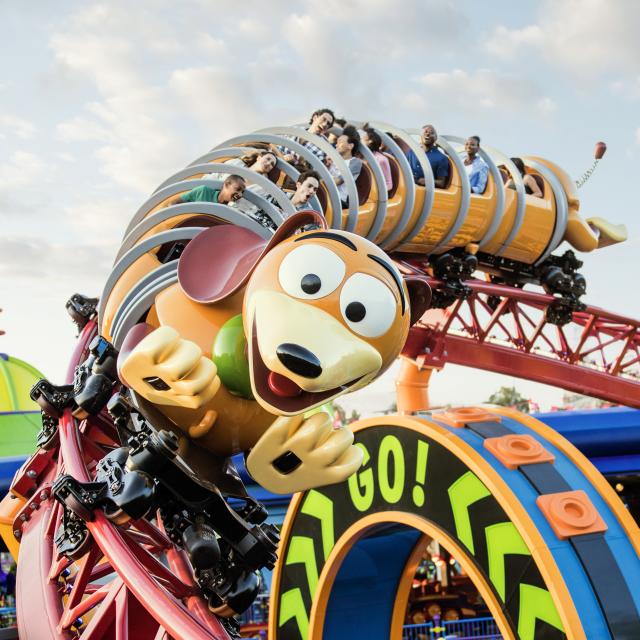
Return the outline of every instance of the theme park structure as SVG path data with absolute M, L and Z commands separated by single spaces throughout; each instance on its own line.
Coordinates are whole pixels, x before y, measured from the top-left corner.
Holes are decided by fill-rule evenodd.
M 487 147 L 480 153 L 490 168 L 486 192 L 471 194 L 454 136 L 437 140 L 450 159 L 450 182 L 439 190 L 413 131 L 372 122 L 385 144 L 395 187 L 388 193 L 376 158 L 362 146 L 363 170 L 356 182 L 336 150 L 323 138 L 296 127 L 271 128 L 228 140 L 164 182 L 133 216 L 99 301 L 74 295 L 66 306 L 81 331 L 63 386 L 41 380 L 31 392 L 44 411 L 38 451 L 20 468 L 2 505 L 2 534 L 18 561 L 17 600 L 20 637 L 37 639 L 162 638 L 226 639 L 237 634 L 233 615 L 248 606 L 258 589 L 256 570 L 275 566 L 269 629 L 271 639 L 401 638 L 410 582 L 428 537 L 450 549 L 477 587 L 505 638 L 635 639 L 640 629 L 640 531 L 609 484 L 577 449 L 540 421 L 509 409 L 477 406 L 428 413 L 429 372 L 450 362 L 524 377 L 636 407 L 640 406 L 638 322 L 583 303 L 586 285 L 575 253 L 553 254 L 564 240 L 583 253 L 624 240 L 624 230 L 599 218 L 582 220 L 574 182 L 555 164 L 538 157 L 522 158 L 543 192 L 542 199 L 526 195 L 520 174 L 507 157 Z M 401 351 L 403 363 L 397 389 L 399 414 L 355 423 L 355 446 L 343 429 L 329 432 L 320 414 L 295 417 L 378 376 Z M 219 189 L 229 173 L 239 174 L 260 189 L 244 194 L 272 222 L 266 225 L 216 202 L 171 203 L 198 185 Z M 248 496 L 227 456 L 248 450 L 247 465 L 261 485 L 284 492 L 297 491 L 280 534 L 265 522 L 265 509 Z M 308 213 L 297 213 L 283 188 L 299 171 L 284 159 L 283 148 L 294 152 L 322 177 Z M 268 178 L 226 162 L 268 144 L 278 162 Z M 343 211 L 331 174 L 305 143 L 320 147 L 345 178 L 350 206 Z M 405 152 L 413 149 L 425 173 L 425 186 L 415 186 Z M 282 310 L 272 323 L 261 320 L 264 308 Z M 515 188 L 503 188 L 503 173 L 512 176 Z M 292 334 L 272 337 L 276 323 Z

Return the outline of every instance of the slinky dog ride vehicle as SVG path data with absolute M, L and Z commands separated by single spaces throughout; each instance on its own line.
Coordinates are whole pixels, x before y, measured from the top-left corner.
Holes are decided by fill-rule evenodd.
M 3 505 L 3 535 L 15 552 L 20 540 L 20 593 L 30 589 L 43 616 L 30 616 L 24 599 L 18 610 L 20 633 L 27 638 L 117 637 L 123 610 L 136 611 L 139 637 L 211 637 L 237 633 L 233 615 L 247 608 L 259 590 L 258 569 L 275 565 L 278 534 L 266 521 L 266 509 L 248 496 L 229 458 L 244 451 L 248 470 L 263 487 L 283 494 L 343 482 L 359 468 L 363 458 L 347 428 L 333 429 L 325 413 L 308 413 L 340 395 L 365 386 L 385 371 L 401 351 L 410 326 L 432 303 L 443 307 L 468 293 L 462 281 L 478 268 L 512 284 L 538 283 L 557 296 L 556 319 L 560 324 L 579 304 L 585 286 L 574 254 L 551 255 L 564 239 L 583 252 L 624 239 L 624 231 L 599 219 L 583 222 L 573 184 L 559 167 L 541 159 L 525 159 L 528 170 L 540 183 L 544 198 L 526 197 L 518 171 L 496 151 L 495 156 L 514 178 L 516 190 L 506 189 L 490 153 L 482 152 L 491 170 L 485 194 L 471 194 L 452 139 L 439 140 L 451 163 L 449 185 L 435 190 L 430 166 L 411 134 L 385 124 L 374 124 L 386 146 L 395 186 L 389 194 L 373 154 L 362 146 L 363 170 L 354 182 L 344 161 L 327 141 L 298 128 L 274 128 L 228 140 L 164 182 L 135 214 L 127 230 L 99 301 L 73 296 L 67 308 L 83 330 L 66 385 L 55 386 L 43 379 L 31 392 L 45 413 L 39 450 L 19 472 Z M 238 174 L 258 190 L 247 189 L 244 197 L 261 213 L 257 219 L 219 202 L 177 202 L 175 198 L 201 185 L 220 190 L 225 174 Z M 299 171 L 285 161 L 281 148 L 292 150 L 321 176 L 320 190 L 305 212 L 296 212 L 283 186 Z M 268 178 L 227 162 L 252 149 L 268 145 L 278 161 Z M 434 299 L 424 277 L 403 276 L 388 255 L 401 254 L 447 284 Z M 350 207 L 343 211 L 331 174 L 304 143 L 310 141 L 325 152 L 345 178 Z M 404 151 L 412 148 L 424 169 L 426 187 L 415 186 Z

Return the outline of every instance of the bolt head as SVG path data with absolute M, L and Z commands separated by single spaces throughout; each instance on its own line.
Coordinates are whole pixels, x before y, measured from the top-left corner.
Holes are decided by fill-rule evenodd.
M 16 539 L 20 539 L 22 535 L 22 532 L 19 530 L 15 530 L 14 529 L 13 534 Z
M 26 475 L 30 478 L 34 479 L 37 475 L 35 471 L 36 470 L 29 470 Z

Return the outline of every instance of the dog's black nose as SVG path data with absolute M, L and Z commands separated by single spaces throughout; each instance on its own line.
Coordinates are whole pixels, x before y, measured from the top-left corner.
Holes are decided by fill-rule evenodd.
M 276 353 L 279 359 L 289 370 L 298 375 L 307 378 L 316 378 L 320 376 L 322 372 L 321 364 L 318 358 L 310 351 L 298 345 L 289 343 L 283 343 L 277 347 Z

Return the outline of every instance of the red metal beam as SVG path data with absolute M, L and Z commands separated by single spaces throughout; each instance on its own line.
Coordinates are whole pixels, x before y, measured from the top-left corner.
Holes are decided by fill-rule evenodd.
M 536 381 L 616 403 L 640 408 L 640 321 L 591 306 L 582 311 L 573 313 L 572 322 L 562 327 L 546 322 L 545 312 L 557 299 L 544 293 L 498 285 L 478 280 L 466 281 L 473 294 L 466 300 L 459 300 L 447 309 L 428 311 L 419 323 L 411 329 L 403 354 L 418 361 L 421 365 L 441 368 L 448 362 Z M 443 287 L 443 282 L 426 276 L 434 290 Z M 402 263 L 403 270 L 418 273 L 416 266 Z M 490 305 L 489 296 L 500 302 Z M 571 339 L 572 330 L 579 338 Z
M 445 338 L 445 347 L 448 362 L 518 377 L 562 388 L 569 391 L 603 399 L 615 403 L 640 408 L 640 385 L 636 382 L 598 371 L 575 366 L 569 363 L 515 350 L 488 343 L 482 345 L 461 337 L 449 335 Z

